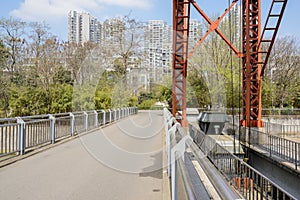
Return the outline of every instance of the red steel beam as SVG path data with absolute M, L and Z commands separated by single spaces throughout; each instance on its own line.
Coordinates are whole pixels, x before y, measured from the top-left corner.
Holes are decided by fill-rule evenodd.
M 186 87 L 187 67 L 188 45 L 189 22 L 190 16 L 190 2 L 187 0 L 173 0 L 173 59 L 172 66 L 173 70 L 172 89 L 172 113 L 176 118 L 182 125 L 183 127 L 187 127 L 188 123 L 186 117 Z
M 262 115 L 261 92 L 261 59 L 259 42 L 261 37 L 261 4 L 260 0 L 242 0 L 242 46 L 243 52 L 242 65 L 242 116 L 241 125 L 247 127 L 263 127 Z
M 193 54 L 197 49 L 203 42 L 212 31 L 215 31 L 224 41 L 238 57 L 242 57 L 242 55 L 239 51 L 230 41 L 221 31 L 218 27 L 220 23 L 223 19 L 237 3 L 237 0 L 233 0 L 233 1 L 231 4 L 225 11 L 217 20 L 213 21 L 207 16 L 197 3 L 193 0 L 189 0 L 194 7 L 210 26 L 209 30 L 207 30 L 205 34 L 198 42 L 193 49 L 189 54 L 188 57 L 191 57 Z

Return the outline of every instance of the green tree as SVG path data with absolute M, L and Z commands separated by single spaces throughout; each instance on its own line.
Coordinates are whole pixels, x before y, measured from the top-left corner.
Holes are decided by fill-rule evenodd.
M 112 103 L 111 92 L 107 87 L 106 89 L 98 90 L 96 91 L 94 99 L 95 103 L 95 109 L 99 110 L 102 109 L 108 109 L 112 108 Z
M 12 113 L 10 114 L 13 116 L 23 116 L 36 115 L 49 113 L 48 106 L 47 107 L 48 101 L 46 91 L 43 87 L 34 87 L 24 86 L 12 85 L 10 88 L 10 106 L 9 104 Z
M 50 113 L 62 113 L 71 112 L 72 110 L 72 99 L 73 89 L 72 85 L 64 83 L 60 83 L 62 84 L 57 84 L 52 86 L 51 89 L 52 98 L 51 107 Z
M 129 102 L 128 106 L 131 107 L 137 107 L 138 105 L 138 96 L 131 96 L 129 100 Z
M 266 69 L 266 75 L 265 79 L 274 84 L 273 88 L 272 93 L 275 94 L 274 99 L 274 106 L 279 107 L 289 107 L 293 106 L 294 99 L 297 97 L 297 92 L 295 92 L 295 88 L 297 88 L 299 78 L 300 70 L 300 51 L 299 44 L 294 37 L 286 36 L 276 40 L 271 53 L 269 64 Z
M 5 68 L 9 73 L 10 78 L 11 82 L 16 82 L 20 83 L 23 81 L 19 79 L 16 79 L 19 77 L 15 77 L 15 74 L 21 74 L 22 66 L 22 59 L 24 59 L 24 55 L 25 51 L 24 51 L 26 43 L 25 36 L 25 31 L 26 23 L 18 19 L 11 18 L 7 19 L 4 18 L 0 19 L 0 34 L 2 41 L 6 48 L 8 53 L 8 56 Z
M 1 39 L 0 42 L 0 117 L 6 117 L 8 116 L 9 102 L 9 93 L 8 89 L 9 83 L 9 78 L 8 80 L 5 68 L 6 70 L 6 63 L 9 56 L 8 50 L 4 45 Z
M 78 88 L 74 87 L 72 101 L 73 101 L 72 106 L 72 110 L 75 111 L 94 110 L 95 108 L 95 100 L 94 102 L 95 93 L 96 89 L 91 85 L 86 83 L 86 84 L 80 86 L 76 86 L 80 88 Z
M 188 107 L 203 107 L 211 104 L 210 98 L 209 95 L 209 91 L 206 85 L 205 78 L 204 78 L 202 73 L 197 70 L 198 69 L 193 68 L 193 66 L 189 66 L 189 71 L 187 80 L 191 88 L 189 90 L 191 94 L 188 93 L 187 104 Z
M 138 105 L 138 109 L 141 110 L 147 110 L 151 109 L 151 107 L 155 105 L 156 101 L 155 99 L 147 99 L 143 101 Z
M 213 31 L 204 41 L 189 60 L 188 67 L 188 81 L 192 87 L 192 91 L 190 91 L 191 100 L 187 103 L 191 106 L 197 104 L 201 106 L 210 104 L 214 107 L 238 107 L 240 103 L 239 91 L 241 87 L 240 77 L 240 64 L 239 60 L 225 42 Z M 237 22 L 238 18 L 237 11 L 235 10 L 230 13 L 229 18 L 226 18 L 221 21 L 219 28 L 236 47 L 239 46 L 237 41 L 240 41 L 241 33 L 234 22 Z M 205 29 L 209 29 L 208 25 Z

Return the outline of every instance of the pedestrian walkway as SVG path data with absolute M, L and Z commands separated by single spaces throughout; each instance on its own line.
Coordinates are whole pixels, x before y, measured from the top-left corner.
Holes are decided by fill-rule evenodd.
M 73 140 L 42 152 L 25 159 L 4 167 L 0 169 L 0 195 L 1 199 L 50 200 L 83 200 L 81 199 L 90 200 L 113 200 L 151 199 L 155 200 L 164 199 L 164 189 L 162 156 L 163 148 L 163 117 L 161 111 L 145 111 L 121 120 L 109 126 L 102 128 Z

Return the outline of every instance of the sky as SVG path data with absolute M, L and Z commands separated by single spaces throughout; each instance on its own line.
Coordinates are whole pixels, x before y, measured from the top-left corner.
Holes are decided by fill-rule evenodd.
M 100 21 L 102 21 L 108 18 L 116 17 L 130 14 L 131 17 L 136 19 L 139 21 L 156 20 L 160 19 L 165 21 L 170 25 L 172 21 L 172 0 L 0 0 L 1 4 L 0 9 L 0 18 L 8 18 L 10 17 L 19 18 L 24 21 L 28 22 L 37 21 L 41 22 L 44 21 L 51 27 L 51 32 L 59 37 L 59 39 L 66 41 L 68 33 L 67 15 L 70 10 L 84 11 L 89 13 Z M 282 23 L 279 30 L 279 36 L 293 36 L 300 42 L 300 26 L 297 24 L 297 20 L 300 15 L 299 11 L 300 7 L 300 0 L 289 0 Z M 221 14 L 228 5 L 228 0 L 196 0 L 197 4 L 203 9 L 208 16 L 213 16 Z M 267 14 L 272 0 L 262 0 L 262 17 Z M 201 16 L 195 13 L 191 17 L 202 20 Z M 191 10 L 194 11 L 193 7 Z

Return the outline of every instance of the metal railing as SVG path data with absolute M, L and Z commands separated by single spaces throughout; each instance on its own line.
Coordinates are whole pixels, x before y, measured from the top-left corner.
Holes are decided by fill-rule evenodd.
M 186 171 L 183 159 L 184 159 L 184 155 L 186 143 L 184 143 L 188 140 L 192 141 L 192 139 L 186 136 L 184 141 L 182 138 L 184 135 L 180 125 L 167 109 L 164 109 L 164 119 L 166 138 L 166 147 L 168 166 L 168 175 L 171 180 L 171 196 L 172 200 L 185 199 L 189 199 L 193 200 L 196 199 L 191 182 L 188 176 Z M 180 190 L 178 184 L 181 181 L 183 184 L 184 194 L 180 196 L 178 191 Z M 180 140 L 182 140 L 180 144 L 179 143 Z
M 188 174 L 185 164 L 185 158 L 186 148 L 190 148 L 193 155 L 203 169 L 209 176 L 209 177 L 219 194 L 224 199 L 239 199 L 240 196 L 234 192 L 230 186 L 226 181 L 219 173 L 215 168 L 215 170 L 209 162 L 207 158 L 202 154 L 200 150 L 195 144 L 190 136 L 186 134 L 186 133 L 179 123 L 178 124 L 176 120 L 167 109 L 164 109 L 164 120 L 166 136 L 166 147 L 168 166 L 168 175 L 171 180 L 171 196 L 172 200 L 183 199 L 197 199 L 195 194 L 196 188 L 191 184 L 191 180 Z M 181 182 L 183 186 L 182 188 L 179 188 L 179 182 Z M 183 190 L 183 192 L 179 191 Z
M 88 111 L 68 113 L 55 114 L 21 117 L 0 119 L 0 157 L 11 155 L 23 155 L 28 149 L 37 147 L 41 145 L 50 144 L 67 137 L 76 135 L 87 131 L 92 130 L 104 125 L 118 120 L 133 114 L 137 114 L 137 107 L 130 107 L 128 108 L 121 108 L 110 110 Z
M 300 119 L 282 118 L 276 119 L 278 118 L 263 118 L 264 124 L 265 132 L 270 134 L 279 136 L 284 137 L 300 137 Z M 234 119 L 230 114 L 229 116 L 229 120 L 232 125 L 233 123 L 233 118 L 234 120 L 234 124 L 235 126 L 239 126 L 240 124 L 239 120 L 242 119 L 238 116 L 234 116 Z
M 235 130 L 236 137 L 240 139 L 244 144 L 262 149 L 268 152 L 268 156 L 270 157 L 276 156 L 290 163 L 292 163 L 293 167 L 297 170 L 300 163 L 300 143 L 292 140 L 285 137 L 299 137 L 298 130 L 300 130 L 300 125 L 295 125 L 279 124 L 267 122 L 264 122 L 265 127 L 264 128 L 264 132 L 254 128 L 239 127 L 239 130 Z M 239 126 L 237 118 L 235 120 L 235 129 Z M 233 123 L 232 118 L 231 119 L 231 123 Z
M 15 154 L 18 152 L 19 142 L 20 144 L 19 135 L 19 129 L 21 128 L 21 124 L 17 122 L 17 119 L 0 119 L 0 144 L 0 151 L 1 155 L 14 154 Z
M 300 137 L 300 125 L 298 124 L 284 124 L 274 123 L 266 121 L 264 122 L 265 132 L 273 135 L 277 135 L 283 137 Z
M 297 169 L 300 164 L 300 143 L 274 135 L 266 133 L 253 129 L 247 129 L 243 127 L 241 127 L 241 133 L 240 138 L 241 142 L 242 142 L 249 146 L 257 147 L 264 150 L 268 152 L 268 156 L 271 157 L 275 156 L 279 157 L 284 160 L 293 164 L 294 164 L 294 167 L 297 171 Z
M 265 116 L 271 116 L 269 115 L 275 116 L 273 115 L 280 116 L 291 116 L 291 115 L 295 116 L 299 115 L 300 117 L 300 109 L 298 108 L 263 108 L 262 111 L 262 115 Z M 205 111 L 220 111 L 225 112 L 229 115 L 233 113 L 235 114 L 233 115 L 237 115 L 242 112 L 241 108 L 229 108 L 219 107 L 217 108 L 196 108 L 200 111 L 198 112 Z
M 51 131 L 54 131 L 54 135 L 51 141 L 56 142 L 54 141 L 72 134 L 73 132 L 71 127 L 73 126 L 73 118 L 70 113 L 65 113 L 67 114 L 56 114 L 49 117 L 52 121 L 52 125 L 54 125 L 54 130 Z
M 242 194 L 245 199 L 289 199 L 298 199 L 294 197 L 282 188 L 249 165 L 240 158 L 236 156 L 229 152 L 224 147 L 217 143 L 211 140 L 213 139 L 205 134 L 194 126 L 189 123 L 189 128 L 190 134 L 195 140 L 197 144 L 204 153 L 212 162 L 225 177 L 228 182 L 232 185 Z

